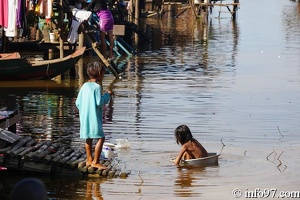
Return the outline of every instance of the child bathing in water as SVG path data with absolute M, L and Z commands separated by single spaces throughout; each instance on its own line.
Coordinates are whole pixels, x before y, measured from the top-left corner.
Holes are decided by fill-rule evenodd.
M 194 139 L 190 130 L 187 125 L 179 125 L 175 130 L 175 132 L 174 132 L 177 144 L 179 144 L 179 142 L 182 146 L 180 151 L 177 157 L 176 156 L 175 164 L 177 165 L 179 164 L 181 160 L 185 160 L 198 158 L 207 157 L 208 154 L 205 148 L 195 139 Z

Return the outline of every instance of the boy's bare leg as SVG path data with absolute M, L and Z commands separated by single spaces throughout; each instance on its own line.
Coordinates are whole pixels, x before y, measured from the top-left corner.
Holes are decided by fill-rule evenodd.
M 99 161 L 103 146 L 105 139 L 106 138 L 102 138 L 98 139 L 98 140 L 95 147 L 95 152 L 93 161 L 91 165 L 96 168 L 102 169 L 106 169 L 108 167 L 106 167 L 102 165 L 101 165 Z
M 92 139 L 86 139 L 85 147 L 86 151 L 87 158 L 86 159 L 86 164 L 87 166 L 91 165 L 93 160 L 92 153 Z

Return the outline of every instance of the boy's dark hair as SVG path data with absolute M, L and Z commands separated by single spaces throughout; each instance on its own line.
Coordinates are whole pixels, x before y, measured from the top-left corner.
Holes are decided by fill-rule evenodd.
M 87 72 L 87 76 L 88 74 L 89 78 L 95 78 L 99 77 L 101 73 L 105 70 L 105 68 L 103 64 L 99 62 L 95 62 L 91 63 L 88 63 L 86 66 Z
M 187 125 L 181 125 L 179 126 L 175 129 L 174 135 L 175 134 L 177 144 L 181 143 L 180 144 L 182 145 L 189 141 L 195 140 L 194 139 L 190 130 Z

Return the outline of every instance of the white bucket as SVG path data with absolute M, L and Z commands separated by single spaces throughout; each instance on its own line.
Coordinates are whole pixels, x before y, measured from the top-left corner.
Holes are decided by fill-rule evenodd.
M 55 33 L 49 33 L 50 41 L 51 42 L 55 42 Z
M 114 152 L 114 149 L 115 145 L 110 143 L 104 143 L 102 150 L 102 156 L 104 159 L 111 160 L 113 156 Z

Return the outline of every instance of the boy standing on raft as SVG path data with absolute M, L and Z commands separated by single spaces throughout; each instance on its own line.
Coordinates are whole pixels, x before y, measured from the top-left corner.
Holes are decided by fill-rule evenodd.
M 79 111 L 80 125 L 80 138 L 86 140 L 85 146 L 87 158 L 86 165 L 101 169 L 106 169 L 106 167 L 100 164 L 99 161 L 105 139 L 105 136 L 103 131 L 102 116 L 102 110 L 105 104 L 107 104 L 110 100 L 112 92 L 107 90 L 102 96 L 102 87 L 97 82 L 101 82 L 104 76 L 105 69 L 104 65 L 98 62 L 97 62 L 87 64 L 87 73 L 90 79 L 85 83 L 84 83 L 80 90 L 75 103 Z M 94 157 L 92 155 L 92 142 L 95 138 L 97 141 L 95 148 Z

